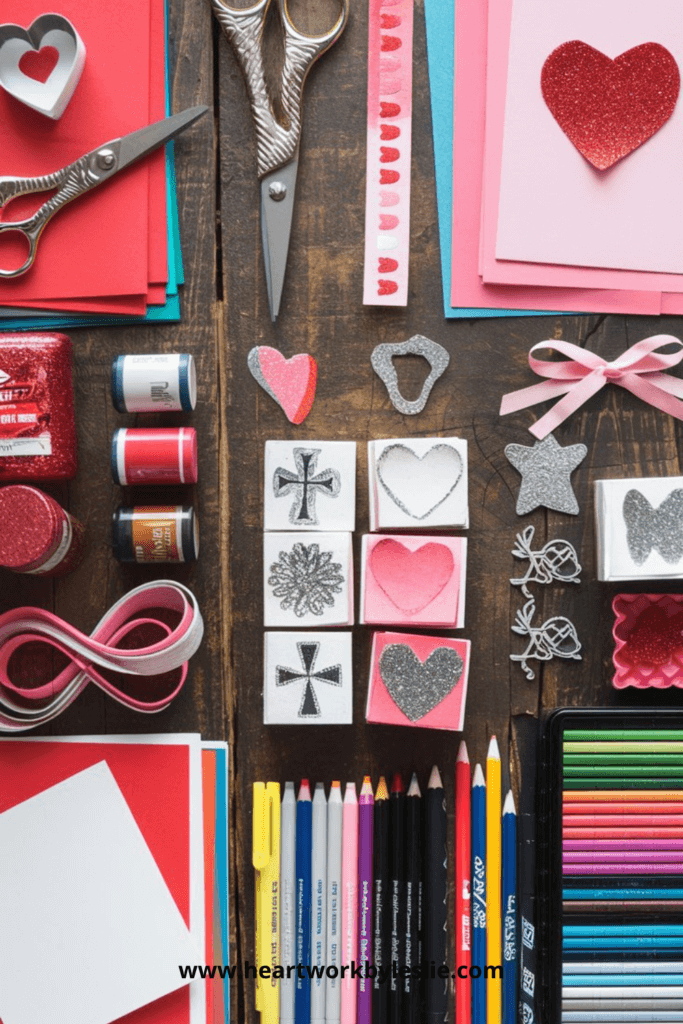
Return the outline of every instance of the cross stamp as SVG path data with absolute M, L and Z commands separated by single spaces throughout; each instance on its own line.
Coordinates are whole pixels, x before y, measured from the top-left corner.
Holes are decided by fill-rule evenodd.
M 298 642 L 297 647 L 303 671 L 295 669 L 277 666 L 276 673 L 276 686 L 285 686 L 295 683 L 304 683 L 303 693 L 299 710 L 299 717 L 319 717 L 321 713 L 319 703 L 313 683 L 315 682 L 338 686 L 342 686 L 342 668 L 340 664 L 335 665 L 316 671 L 315 666 L 321 644 L 317 642 Z
M 318 525 L 318 518 L 316 514 L 316 499 L 318 494 L 323 494 L 331 498 L 338 497 L 341 487 L 341 479 L 338 471 L 330 468 L 316 472 L 321 449 L 294 448 L 294 459 L 297 470 L 296 474 L 282 467 L 276 468 L 273 479 L 273 490 L 276 498 L 284 497 L 293 494 L 295 498 L 289 510 L 289 521 L 298 526 L 311 526 Z
M 352 635 L 349 631 L 332 633 L 316 632 L 267 631 L 264 640 L 264 724 L 310 726 L 336 724 L 350 724 L 352 720 Z
M 263 496 L 264 528 L 265 532 L 353 532 L 355 528 L 356 456 L 356 442 L 319 440 L 294 441 L 270 440 L 265 443 Z

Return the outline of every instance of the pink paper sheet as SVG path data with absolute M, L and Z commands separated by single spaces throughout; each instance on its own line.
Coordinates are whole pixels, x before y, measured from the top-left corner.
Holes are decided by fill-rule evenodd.
M 485 139 L 487 43 L 487 5 L 480 0 L 457 0 L 455 14 L 454 136 L 453 191 L 452 280 L 451 302 L 453 306 L 521 309 L 635 313 L 657 315 L 660 311 L 660 294 L 574 288 L 516 287 L 484 284 L 478 273 L 479 245 Z

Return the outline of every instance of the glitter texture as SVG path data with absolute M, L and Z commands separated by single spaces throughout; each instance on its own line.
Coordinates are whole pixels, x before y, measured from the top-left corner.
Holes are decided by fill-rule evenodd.
M 570 475 L 587 455 L 587 448 L 582 443 L 562 448 L 551 433 L 531 448 L 516 444 L 510 444 L 505 449 L 505 454 L 512 466 L 522 474 L 522 481 L 516 507 L 517 515 L 524 515 L 540 506 L 563 513 L 575 515 L 579 513 L 579 506 L 571 486 Z
M 372 367 L 385 385 L 390 399 L 397 411 L 405 415 L 416 415 L 424 409 L 434 385 L 448 367 L 450 356 L 444 347 L 420 334 L 403 343 L 391 344 L 381 344 L 375 347 L 371 356 Z M 426 379 L 420 396 L 414 401 L 408 401 L 402 396 L 398 387 L 398 377 L 392 361 L 393 357 L 408 354 L 422 356 L 430 366 L 430 373 Z
M 451 648 L 441 647 L 433 651 L 423 664 L 407 644 L 392 644 L 384 648 L 379 661 L 379 669 L 382 680 L 392 699 L 411 722 L 421 719 L 443 701 L 459 682 L 463 671 L 463 662 L 459 654 Z
M 331 562 L 332 552 L 321 552 L 318 544 L 305 545 L 297 542 L 290 551 L 280 551 L 277 562 L 271 564 L 268 584 L 272 587 L 274 597 L 283 599 L 280 606 L 283 610 L 292 609 L 297 617 L 302 617 L 307 614 L 322 615 L 326 605 L 330 607 L 334 606 L 335 600 L 334 595 L 343 592 L 344 577 L 341 573 L 342 564 Z
M 541 87 L 544 99 L 557 123 L 580 153 L 597 169 L 605 170 L 643 144 L 663 126 L 672 114 L 679 94 L 680 74 L 675 58 L 663 45 L 651 42 L 634 47 L 613 59 L 579 40 L 563 43 L 548 56 L 541 73 Z
M 623 514 L 627 529 L 627 542 L 630 554 L 636 565 L 642 565 L 654 548 L 668 564 L 677 564 L 683 556 L 683 489 L 679 488 L 671 492 L 658 508 L 654 509 L 646 497 L 639 491 L 635 489 L 628 491 L 624 499 Z

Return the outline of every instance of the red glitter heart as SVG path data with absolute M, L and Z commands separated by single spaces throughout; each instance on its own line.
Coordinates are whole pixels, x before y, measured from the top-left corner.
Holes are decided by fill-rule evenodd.
M 398 290 L 398 284 L 393 281 L 380 279 L 378 283 L 378 296 L 393 294 Z
M 380 159 L 381 162 L 394 162 L 399 158 L 400 154 L 398 149 L 390 147 L 380 147 L 381 154 Z
M 400 38 L 391 36 L 381 36 L 381 51 L 385 52 L 397 50 L 401 47 L 402 43 Z
M 391 29 L 399 27 L 401 24 L 401 20 L 400 16 L 393 14 L 388 14 L 382 13 L 380 16 L 380 25 L 381 29 Z
M 380 185 L 393 184 L 399 181 L 400 175 L 397 171 L 389 169 L 380 169 Z
M 380 137 L 382 141 L 389 141 L 400 136 L 400 129 L 398 126 L 390 125 L 383 125 L 380 126 Z
M 401 112 L 401 108 L 399 104 L 390 102 L 380 102 L 380 118 L 390 118 L 398 116 Z
M 59 58 L 59 51 L 54 46 L 45 46 L 38 50 L 29 50 L 24 53 L 19 61 L 19 70 L 26 76 L 41 83 L 46 83 L 55 68 Z
M 379 221 L 380 221 L 379 226 L 380 230 L 392 230 L 398 226 L 399 220 L 398 216 L 387 214 L 380 214 Z
M 644 143 L 664 125 L 673 112 L 680 89 L 679 69 L 673 55 L 661 44 L 649 42 L 630 49 L 613 60 L 580 40 L 574 40 L 563 44 L 554 50 L 545 61 L 541 74 L 541 88 L 545 102 L 562 130 L 583 156 L 598 170 L 607 169 Z
M 395 259 L 379 257 L 378 273 L 388 273 L 396 271 L 398 268 L 398 263 Z

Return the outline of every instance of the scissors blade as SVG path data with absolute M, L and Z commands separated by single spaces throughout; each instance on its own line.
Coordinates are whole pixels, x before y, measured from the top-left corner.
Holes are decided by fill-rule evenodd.
M 209 108 L 205 105 L 191 108 L 140 129 L 121 138 L 117 167 L 118 171 L 142 158 L 167 142 L 175 138 L 207 112 Z
M 264 260 L 271 320 L 275 322 L 278 316 L 286 268 L 291 230 L 298 166 L 298 153 L 293 160 L 283 167 L 265 176 L 261 183 L 261 220 Z

